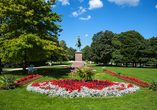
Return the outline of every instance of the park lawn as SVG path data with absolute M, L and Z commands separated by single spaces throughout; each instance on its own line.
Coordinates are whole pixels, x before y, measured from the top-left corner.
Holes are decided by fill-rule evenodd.
M 119 97 L 106 97 L 98 98 L 100 97 L 88 98 L 90 97 L 82 98 L 72 98 L 50 97 L 43 94 L 34 93 L 32 92 L 28 92 L 26 89 L 27 86 L 33 82 L 45 81 L 57 79 L 64 79 L 71 78 L 67 75 L 68 73 L 60 71 L 65 68 L 63 67 L 48 67 L 46 68 L 38 68 L 38 74 L 42 74 L 44 72 L 43 71 L 52 69 L 56 72 L 51 73 L 53 74 L 48 75 L 17 88 L 13 90 L 7 91 L 0 91 L 0 110 L 27 110 L 31 109 L 36 110 L 85 110 L 99 110 L 103 109 L 112 110 L 142 110 L 146 109 L 151 110 L 156 110 L 157 106 L 157 92 L 153 91 L 149 91 L 148 88 L 144 88 L 140 87 L 140 90 L 134 93 Z M 115 67 L 108 67 L 107 65 L 107 69 L 114 72 L 121 72 L 122 75 L 130 76 L 135 77 L 141 80 L 146 81 L 150 84 L 151 80 L 157 79 L 157 69 L 149 68 L 137 68 Z M 109 80 L 119 82 L 127 82 L 110 75 L 103 72 L 102 67 L 103 66 L 95 66 L 91 65 L 95 68 L 92 69 L 96 69 L 96 73 L 103 73 L 103 76 L 99 78 L 102 80 Z M 14 71 L 10 72 L 8 71 L 3 73 L 10 74 L 14 74 L 18 76 L 17 79 L 19 79 L 27 75 L 22 75 L 22 71 Z

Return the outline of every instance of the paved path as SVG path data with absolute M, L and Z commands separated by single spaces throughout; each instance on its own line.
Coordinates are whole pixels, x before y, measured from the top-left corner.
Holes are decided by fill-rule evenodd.
M 38 68 L 51 67 L 64 66 L 68 66 L 66 65 L 55 65 L 53 66 L 44 66 L 35 67 L 33 68 Z M 13 69 L 5 69 L 2 71 L 11 71 L 22 70 L 24 68 L 17 68 Z M 28 69 L 27 67 L 26 69 Z

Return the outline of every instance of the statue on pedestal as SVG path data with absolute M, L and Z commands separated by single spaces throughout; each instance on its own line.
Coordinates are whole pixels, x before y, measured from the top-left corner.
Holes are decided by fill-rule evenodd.
M 76 40 L 76 45 L 74 46 L 77 46 L 77 52 L 78 52 L 82 51 L 80 50 L 82 45 L 81 44 L 81 39 L 79 35 Z

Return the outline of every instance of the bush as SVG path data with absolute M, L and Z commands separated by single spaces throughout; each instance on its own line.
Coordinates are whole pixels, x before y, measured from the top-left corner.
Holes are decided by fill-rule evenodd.
M 16 63 L 9 61 L 3 61 L 2 64 L 3 67 L 6 68 L 21 68 L 22 67 L 22 63 Z
M 119 72 L 118 71 L 117 76 L 121 76 L 121 73 Z
M 152 81 L 151 86 L 150 84 L 149 90 L 152 90 L 157 91 L 157 81 Z
M 8 89 L 6 90 L 13 89 L 15 86 L 15 81 L 16 77 L 14 75 L 8 74 L 6 75 L 2 74 L 2 76 L 0 78 L 0 84 L 1 86 L 2 84 L 1 89 Z
M 92 76 L 94 76 L 94 73 L 91 69 L 87 68 L 83 68 L 79 69 L 76 69 L 76 74 L 77 74 L 84 80 L 88 80 L 86 81 L 91 80 L 92 80 Z

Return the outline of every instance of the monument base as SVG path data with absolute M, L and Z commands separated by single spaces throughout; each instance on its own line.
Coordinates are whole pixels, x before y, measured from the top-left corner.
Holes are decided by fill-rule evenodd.
M 79 68 L 85 67 L 85 65 L 83 61 L 82 60 L 82 52 L 75 52 L 75 63 L 74 61 L 72 65 L 70 66 L 74 68 L 74 67 Z
M 71 65 L 71 67 L 75 68 L 73 67 L 79 68 L 86 67 L 84 63 L 85 62 L 80 61 L 76 61 L 72 63 L 74 64 Z

